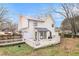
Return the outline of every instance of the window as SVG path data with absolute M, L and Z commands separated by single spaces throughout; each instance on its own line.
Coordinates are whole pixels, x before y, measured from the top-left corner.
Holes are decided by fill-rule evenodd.
M 52 24 L 52 27 L 54 27 L 54 24 Z
M 37 22 L 34 22 L 34 26 L 37 26 Z
M 46 39 L 46 32 L 44 31 L 43 33 L 41 30 L 40 35 L 40 39 Z

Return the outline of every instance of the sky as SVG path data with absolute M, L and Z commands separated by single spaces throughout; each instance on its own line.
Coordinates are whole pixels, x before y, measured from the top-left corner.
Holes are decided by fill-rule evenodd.
M 13 21 L 17 23 L 18 23 L 19 17 L 21 15 L 29 16 L 27 15 L 31 16 L 34 16 L 46 13 L 48 12 L 48 8 L 52 7 L 58 9 L 59 9 L 60 5 L 59 3 L 9 3 L 5 4 L 0 4 L 9 10 L 9 16 L 12 17 Z M 60 27 L 61 23 L 63 20 L 64 19 L 63 16 L 60 15 L 56 13 L 52 12 L 51 11 L 54 21 L 55 19 L 55 23 L 56 27 Z

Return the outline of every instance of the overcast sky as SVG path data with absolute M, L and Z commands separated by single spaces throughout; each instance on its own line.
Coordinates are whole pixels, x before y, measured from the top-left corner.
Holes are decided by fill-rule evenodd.
M 29 15 L 32 16 L 37 15 L 41 15 L 39 14 L 44 13 L 48 11 L 46 10 L 50 7 L 51 7 L 55 8 L 59 10 L 60 6 L 60 4 L 58 3 L 51 3 L 53 4 L 49 3 L 15 3 L 17 4 L 13 3 L 15 4 L 11 3 L 9 4 L 2 4 L 4 7 L 5 5 L 6 9 L 7 7 L 10 12 L 10 15 L 14 21 L 14 22 L 18 22 L 19 18 L 19 15 L 27 15 L 25 16 Z M 57 27 L 59 27 L 60 26 L 62 21 L 64 18 L 60 15 L 56 13 L 52 12 L 53 19 L 54 19 Z

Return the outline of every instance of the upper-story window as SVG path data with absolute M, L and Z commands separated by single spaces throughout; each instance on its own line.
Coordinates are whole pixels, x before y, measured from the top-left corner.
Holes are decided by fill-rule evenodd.
M 37 26 L 37 22 L 34 22 L 34 26 Z
M 54 27 L 54 24 L 52 24 L 52 27 Z

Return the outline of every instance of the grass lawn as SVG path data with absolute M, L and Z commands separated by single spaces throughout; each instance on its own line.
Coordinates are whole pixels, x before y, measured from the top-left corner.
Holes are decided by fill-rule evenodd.
M 31 48 L 31 47 L 24 43 L 22 44 L 13 45 L 9 46 L 0 47 L 0 55 L 5 55 L 8 56 L 6 55 L 13 56 L 68 56 L 66 55 L 70 56 L 74 55 L 72 56 L 77 56 L 78 55 L 79 57 L 79 38 L 71 39 L 73 38 L 64 38 L 61 42 L 61 43 L 56 45 L 52 45 L 48 47 L 41 48 L 36 50 Z

